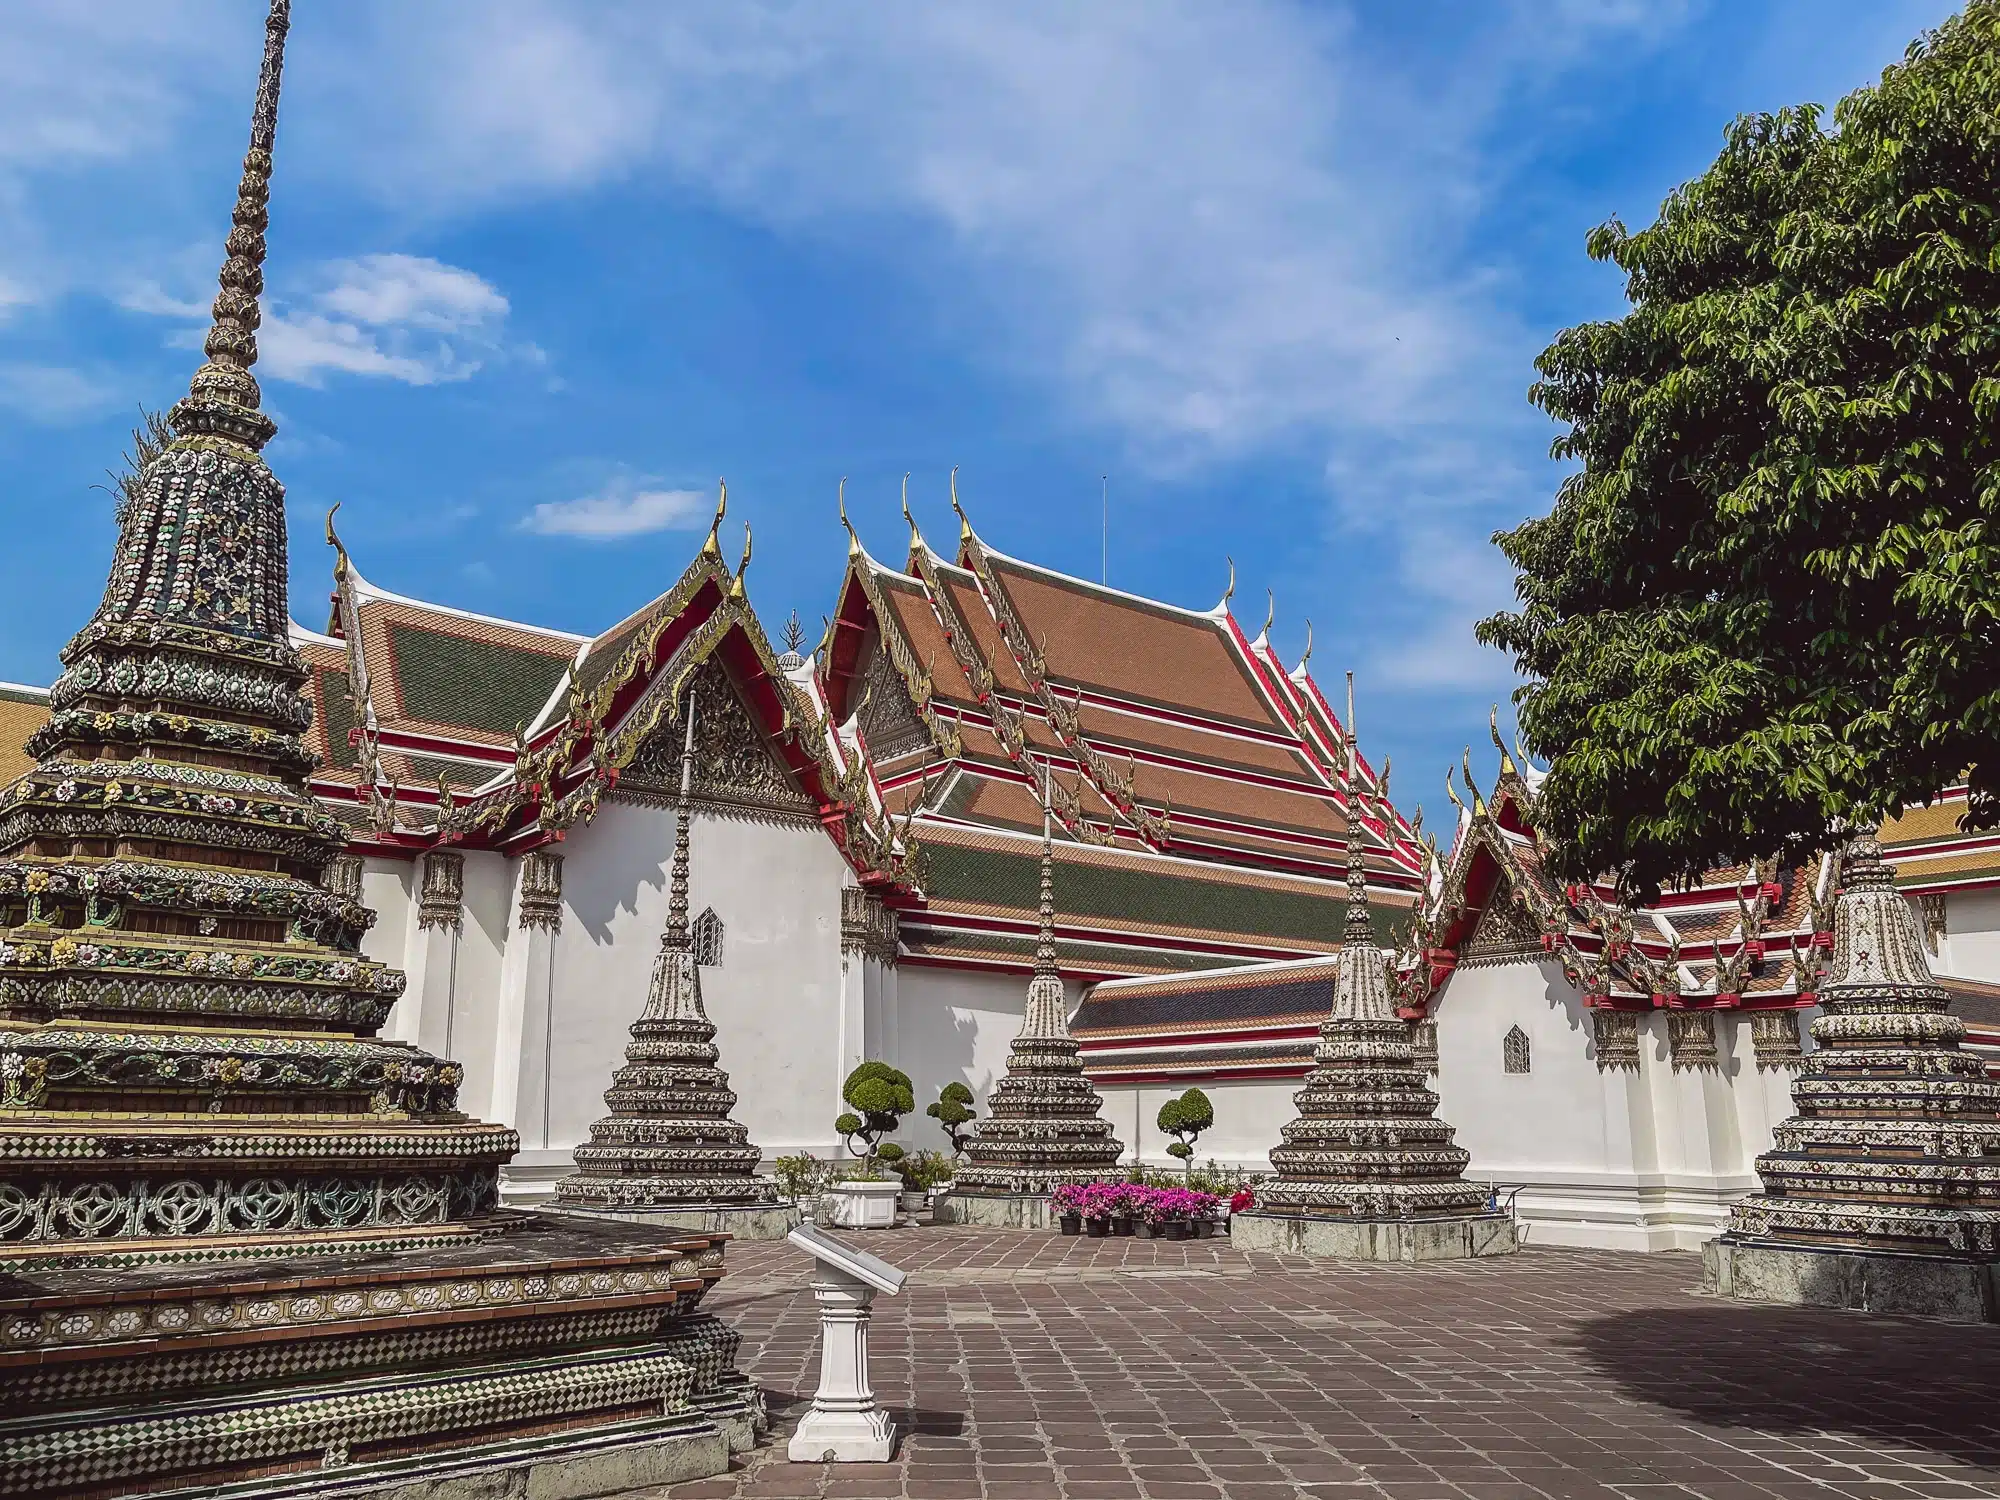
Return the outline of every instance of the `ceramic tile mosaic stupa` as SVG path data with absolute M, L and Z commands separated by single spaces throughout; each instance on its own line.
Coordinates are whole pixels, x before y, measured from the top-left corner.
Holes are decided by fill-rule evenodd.
M 1453 1144 L 1453 1128 L 1434 1116 L 1438 1101 L 1415 1054 L 1410 1024 L 1397 1015 L 1389 984 L 1389 958 L 1375 942 L 1368 914 L 1366 870 L 1360 841 L 1366 791 L 1359 770 L 1350 674 L 1346 741 L 1347 893 L 1344 936 L 1336 961 L 1331 1010 L 1322 1024 L 1311 1070 L 1294 1098 L 1300 1116 L 1282 1129 L 1282 1143 L 1269 1152 L 1274 1175 L 1256 1186 L 1256 1210 L 1231 1216 L 1231 1239 L 1237 1246 L 1371 1260 L 1426 1260 L 1509 1253 L 1518 1248 L 1512 1217 L 1488 1210 L 1486 1190 L 1462 1179 L 1470 1154 Z M 1377 825 L 1385 815 L 1378 798 Z
M 1079 1046 L 1069 1032 L 1067 995 L 1057 966 L 1051 827 L 1045 793 L 1039 904 L 1039 933 L 1022 1026 L 1012 1046 L 1006 1072 L 991 1092 L 988 1118 L 976 1122 L 952 1190 L 936 1206 L 937 1221 L 1010 1226 L 1047 1227 L 1049 1195 L 1057 1185 L 1119 1178 L 1122 1146 L 1101 1114 L 1101 1098 L 1083 1072 Z
M 1836 909 L 1831 972 L 1818 989 L 1822 1013 L 1811 1027 L 1816 1044 L 1792 1090 L 1797 1116 L 1776 1128 L 1774 1149 L 1756 1161 L 1765 1191 L 1735 1204 L 1727 1233 L 1703 1247 L 1709 1288 L 1741 1299 L 1804 1303 L 1975 1321 L 2000 1321 L 2000 1082 L 1988 1077 L 1983 1060 L 1959 1049 L 1966 1030 L 1931 974 L 1911 905 L 1897 889 L 1872 830 L 1848 843 Z
M 762 1153 L 731 1115 L 737 1099 L 719 1062 L 715 1026 L 706 1013 L 689 922 L 691 790 L 695 760 L 695 701 L 691 693 L 682 704 L 686 719 L 675 847 L 671 870 L 669 917 L 642 1013 L 633 1025 L 624 1063 L 604 1098 L 612 1113 L 592 1125 L 591 1140 L 576 1150 L 577 1171 L 554 1185 L 554 1206 L 566 1212 L 606 1216 L 630 1222 L 723 1230 L 740 1239 L 782 1239 L 800 1220 L 796 1211 L 777 1202 L 775 1181 L 757 1173 Z
M 720 1241 L 499 1212 L 494 1188 L 517 1137 L 457 1111 L 455 1063 L 375 1036 L 404 981 L 357 951 L 372 914 L 320 883 L 344 836 L 306 792 L 304 670 L 288 639 L 284 494 L 260 453 L 274 432 L 252 372 L 288 0 L 273 0 L 244 169 L 203 363 L 169 418 L 173 437 L 139 474 L 100 608 L 65 650 L 48 720 L 27 747 L 38 764 L 0 795 L 0 1470 L 11 1493 L 145 1494 L 252 1479 L 271 1493 L 372 1494 L 407 1482 L 493 1484 L 495 1469 L 562 1470 L 569 1494 L 719 1471 L 756 1422 L 757 1398 L 732 1371 L 735 1335 L 694 1308 L 721 1271 Z

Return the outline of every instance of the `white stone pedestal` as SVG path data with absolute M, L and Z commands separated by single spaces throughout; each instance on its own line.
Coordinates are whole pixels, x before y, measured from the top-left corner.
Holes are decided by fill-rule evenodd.
M 878 1291 L 898 1292 L 904 1274 L 873 1256 L 825 1237 L 806 1225 L 788 1235 L 789 1241 L 813 1254 L 819 1265 L 812 1285 L 821 1313 L 822 1351 L 820 1384 L 811 1408 L 788 1444 L 788 1458 L 794 1462 L 885 1462 L 893 1456 L 896 1428 L 872 1391 L 868 1366 L 868 1334 L 872 1300 Z

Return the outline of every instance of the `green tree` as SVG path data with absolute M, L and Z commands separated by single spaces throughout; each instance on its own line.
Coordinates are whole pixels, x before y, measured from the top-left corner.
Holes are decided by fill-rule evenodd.
M 843 1087 L 842 1099 L 851 1109 L 837 1118 L 835 1125 L 851 1155 L 865 1156 L 870 1176 L 876 1172 L 878 1161 L 889 1153 L 879 1144 L 896 1130 L 902 1116 L 914 1110 L 913 1086 L 907 1075 L 880 1061 L 865 1061 L 850 1073 Z M 901 1157 L 901 1147 L 894 1147 L 893 1155 Z M 855 1140 L 862 1141 L 862 1149 L 856 1149 Z
M 1214 1125 L 1214 1114 L 1211 1102 L 1202 1090 L 1193 1086 L 1182 1095 L 1163 1104 L 1156 1118 L 1158 1129 L 1176 1138 L 1166 1148 L 1168 1154 L 1182 1161 L 1185 1174 L 1191 1175 L 1195 1143 L 1199 1135 Z
M 973 1092 L 962 1082 L 953 1081 L 942 1088 L 938 1100 L 926 1107 L 926 1115 L 938 1121 L 948 1137 L 954 1158 L 960 1156 L 971 1138 L 971 1131 L 966 1128 L 975 1117 Z
M 1670 195 L 1654 225 L 1632 234 L 1614 220 L 1591 234 L 1587 251 L 1626 273 L 1629 313 L 1562 332 L 1541 356 L 1531 399 L 1566 427 L 1553 452 L 1576 463 L 1548 515 L 1494 538 L 1517 569 L 1518 609 L 1481 622 L 1479 639 L 1510 652 L 1527 681 L 1516 696 L 1526 745 L 1552 762 L 1536 811 L 1553 870 L 1574 879 L 1612 871 L 1630 897 L 1723 863 L 1773 854 L 1799 859 L 1840 839 L 1842 821 L 1871 819 L 1968 776 L 1972 827 L 2000 822 L 2000 294 L 2000 0 L 1977 0 L 1838 106 L 1828 131 L 1813 105 L 1737 120 L 1716 163 Z

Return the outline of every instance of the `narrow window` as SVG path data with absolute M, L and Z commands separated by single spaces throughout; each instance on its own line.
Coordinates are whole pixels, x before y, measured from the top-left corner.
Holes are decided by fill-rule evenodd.
M 696 965 L 705 967 L 716 967 L 722 964 L 724 933 L 723 923 L 712 908 L 705 908 L 692 924 L 691 945 Z
M 1504 1071 L 1510 1074 L 1527 1074 L 1530 1070 L 1530 1042 L 1526 1033 L 1518 1025 L 1511 1028 L 1503 1040 L 1503 1061 Z

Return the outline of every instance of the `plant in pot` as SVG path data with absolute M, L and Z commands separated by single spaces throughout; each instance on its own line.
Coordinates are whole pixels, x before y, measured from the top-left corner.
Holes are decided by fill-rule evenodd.
M 1156 1118 L 1158 1129 L 1174 1138 L 1165 1150 L 1183 1163 L 1185 1177 L 1192 1177 L 1195 1142 L 1201 1134 L 1214 1125 L 1214 1115 L 1212 1103 L 1200 1088 L 1191 1087 L 1182 1095 L 1163 1104 Z
M 938 1099 L 926 1108 L 927 1116 L 937 1120 L 949 1139 L 953 1158 L 962 1155 L 973 1134 L 969 1127 L 975 1117 L 973 1092 L 962 1082 L 950 1082 L 942 1088 Z
M 1067 1236 L 1080 1235 L 1083 1229 L 1083 1212 L 1087 1188 L 1080 1184 L 1060 1184 L 1051 1195 L 1050 1206 L 1052 1215 L 1056 1218 L 1060 1233 Z
M 1114 1211 L 1121 1207 L 1122 1184 L 1091 1183 L 1080 1190 L 1079 1211 L 1086 1237 L 1103 1238 L 1111 1233 Z
M 1141 1185 L 1130 1183 L 1111 1184 L 1112 1209 L 1111 1216 L 1111 1232 L 1114 1236 L 1129 1237 L 1135 1233 L 1135 1223 L 1139 1212 L 1144 1190 Z
M 949 1182 L 953 1176 L 954 1166 L 952 1159 L 940 1152 L 921 1150 L 892 1157 L 887 1154 L 894 1143 L 886 1143 L 883 1149 L 883 1160 L 901 1181 L 902 1190 L 900 1204 L 902 1211 L 909 1214 L 920 1212 L 927 1204 L 932 1190 Z
M 866 1061 L 851 1072 L 843 1087 L 843 1100 L 851 1107 L 834 1122 L 850 1155 L 862 1159 L 862 1175 L 834 1184 L 835 1223 L 845 1228 L 893 1227 L 902 1186 L 900 1179 L 883 1175 L 880 1164 L 886 1159 L 900 1159 L 904 1153 L 900 1146 L 885 1145 L 883 1139 L 894 1132 L 903 1116 L 914 1109 L 913 1088 L 907 1075 L 880 1061 Z
M 823 1162 L 809 1153 L 777 1157 L 773 1164 L 774 1173 L 783 1193 L 795 1203 L 802 1203 L 819 1192 L 831 1177 L 830 1163 Z

